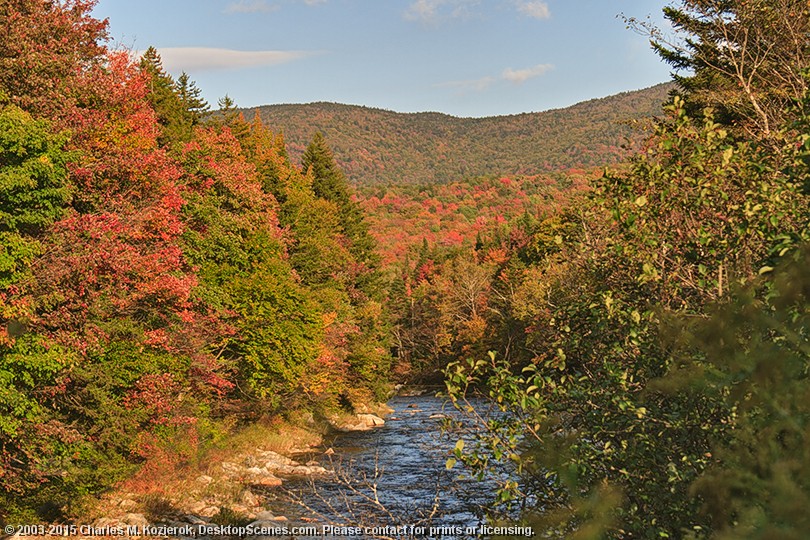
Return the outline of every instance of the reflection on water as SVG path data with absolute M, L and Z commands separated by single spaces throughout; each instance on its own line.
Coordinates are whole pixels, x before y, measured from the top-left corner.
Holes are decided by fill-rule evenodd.
M 494 487 L 464 476 L 459 466 L 449 472 L 444 465 L 456 442 L 456 437 L 441 434 L 442 417 L 458 414 L 453 408 L 432 395 L 411 397 L 395 397 L 388 403 L 395 411 L 383 426 L 370 431 L 341 434 L 326 442 L 324 448 L 331 447 L 335 452 L 328 456 L 323 454 L 312 456 L 328 468 L 333 468 L 337 473 L 334 478 L 319 478 L 313 483 L 305 479 L 291 479 L 285 483 L 288 499 L 297 499 L 297 503 L 278 501 L 286 515 L 292 519 L 317 524 L 327 523 L 373 527 L 419 526 L 446 534 L 482 524 L 481 511 L 491 499 Z M 467 535 L 435 534 L 434 537 L 453 538 Z

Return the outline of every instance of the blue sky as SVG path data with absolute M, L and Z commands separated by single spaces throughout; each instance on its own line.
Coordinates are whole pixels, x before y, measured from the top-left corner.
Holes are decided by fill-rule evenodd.
M 151 45 L 157 47 L 170 74 L 187 71 L 213 106 L 227 92 L 239 106 L 326 101 L 364 105 L 404 112 L 437 111 L 460 116 L 487 116 L 546 110 L 593 98 L 646 87 L 669 79 L 669 70 L 650 49 L 647 39 L 627 29 L 618 14 L 661 21 L 662 0 L 138 0 L 100 0 L 93 13 L 100 18 L 109 18 L 113 44 L 141 52 Z

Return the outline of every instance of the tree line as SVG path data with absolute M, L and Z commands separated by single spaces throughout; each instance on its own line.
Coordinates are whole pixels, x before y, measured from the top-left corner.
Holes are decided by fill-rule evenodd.
M 443 371 L 449 397 L 468 418 L 447 426 L 451 433 L 462 433 L 447 468 L 465 467 L 465 473 L 500 482 L 489 518 L 529 523 L 540 536 L 582 538 L 802 538 L 810 527 L 805 509 L 810 495 L 810 461 L 808 457 L 808 332 L 810 177 L 807 76 L 810 9 L 805 2 L 682 0 L 664 11 L 676 31 L 674 38 L 630 19 L 636 30 L 649 32 L 656 50 L 678 70 L 677 87 L 642 150 L 624 169 L 607 171 L 560 209 L 518 216 L 459 248 L 425 244 L 412 250 L 401 271 L 402 301 L 393 303 L 397 334 L 410 364 Z M 486 397 L 487 408 L 467 398 Z
M 247 122 L 227 98 L 213 114 L 187 74 L 174 79 L 163 70 L 158 52 L 151 48 L 139 59 L 107 47 L 107 23 L 91 17 L 92 0 L 13 0 L 0 3 L 0 263 L 0 521 L 33 522 L 70 516 L 83 496 L 98 493 L 151 461 L 193 462 L 203 450 L 241 423 L 296 406 L 322 412 L 383 399 L 390 357 L 378 259 L 364 219 L 324 139 L 316 134 L 298 165 L 290 161 L 283 138 L 256 120 Z

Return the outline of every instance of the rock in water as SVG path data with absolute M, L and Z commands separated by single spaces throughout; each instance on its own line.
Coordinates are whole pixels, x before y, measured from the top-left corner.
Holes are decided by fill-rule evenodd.
M 385 424 L 384 420 L 378 416 L 371 414 L 358 414 L 357 417 L 360 422 L 370 427 L 374 427 L 381 426 Z

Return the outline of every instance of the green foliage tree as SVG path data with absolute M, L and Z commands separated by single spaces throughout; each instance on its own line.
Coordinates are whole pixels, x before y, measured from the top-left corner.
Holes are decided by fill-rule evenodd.
M 0 170 L 0 231 L 2 255 L 0 259 L 0 286 L 6 288 L 19 281 L 25 276 L 33 258 L 41 252 L 39 240 L 46 229 L 61 216 L 70 199 L 70 189 L 67 184 L 67 165 L 68 155 L 63 149 L 68 137 L 62 134 L 55 134 L 47 121 L 34 119 L 16 106 L 7 105 L 0 108 L 0 162 L 3 166 Z
M 302 159 L 302 167 L 305 172 L 311 172 L 313 179 L 312 188 L 316 196 L 333 203 L 339 208 L 340 225 L 351 244 L 349 248 L 352 254 L 359 263 L 372 267 L 380 263 L 375 253 L 375 243 L 370 234 L 361 209 L 352 198 L 348 183 L 344 175 L 335 162 L 333 155 L 321 133 L 317 132 L 304 152 Z
M 802 0 L 681 0 L 677 6 L 664 7 L 664 14 L 676 31 L 677 40 L 667 39 L 662 32 L 648 26 L 644 28 L 653 37 L 653 46 L 663 59 L 685 75 L 677 74 L 675 79 L 688 103 L 693 117 L 706 106 L 716 109 L 721 123 L 739 125 L 750 133 L 768 136 L 777 132 L 783 123 L 788 106 L 802 99 L 808 88 L 804 72 L 810 58 L 810 48 L 804 38 L 810 29 L 810 8 Z M 632 21 L 637 28 L 645 26 Z
M 201 97 L 201 91 L 185 72 L 176 81 L 164 71 L 160 55 L 154 47 L 149 47 L 145 52 L 140 61 L 140 67 L 149 77 L 149 90 L 148 99 L 158 117 L 162 132 L 158 142 L 164 145 L 172 143 L 187 142 L 192 138 L 193 128 L 200 124 L 208 109 L 208 105 Z
M 719 126 L 709 113 L 700 121 L 689 118 L 678 98 L 668 107 L 669 119 L 661 124 L 648 152 L 636 159 L 626 174 L 607 174 L 598 184 L 588 218 L 580 222 L 577 234 L 558 235 L 561 254 L 542 248 L 527 253 L 540 272 L 526 273 L 527 284 L 541 294 L 514 296 L 523 300 L 529 344 L 535 344 L 535 358 L 517 375 L 508 362 L 474 360 L 452 364 L 448 372 L 451 395 L 459 396 L 470 381 L 484 381 L 493 403 L 507 413 L 484 419 L 485 436 L 455 457 L 485 475 L 493 460 L 509 463 L 515 475 L 502 480 L 500 502 L 537 500 L 539 508 L 563 510 L 606 484 L 618 488 L 625 502 L 611 513 L 610 536 L 667 537 L 700 534 L 721 526 L 708 514 L 699 514 L 700 501 L 690 496 L 693 484 L 712 463 L 712 445 L 737 437 L 737 406 L 725 400 L 721 391 L 676 392 L 677 376 L 664 377 L 678 361 L 674 352 L 687 336 L 666 330 L 665 320 L 686 318 L 705 322 L 710 305 L 727 299 L 730 289 L 773 270 L 775 262 L 808 239 L 808 195 L 804 188 L 804 136 L 794 123 L 781 131 L 782 142 L 758 144 Z M 552 530 L 572 533 L 584 526 L 583 516 L 570 514 Z
M 685 334 L 683 352 L 661 384 L 671 390 L 714 395 L 724 403 L 730 426 L 726 436 L 713 441 L 712 460 L 689 490 L 702 501 L 704 514 L 710 518 L 715 538 L 803 538 L 810 524 L 805 508 L 810 498 L 810 457 L 807 450 L 810 415 L 810 390 L 807 383 L 810 354 L 810 281 L 807 270 L 810 259 L 810 248 L 806 245 L 786 258 L 768 280 L 735 292 L 731 300 L 712 310 L 712 318 L 699 324 L 685 322 L 681 331 Z

